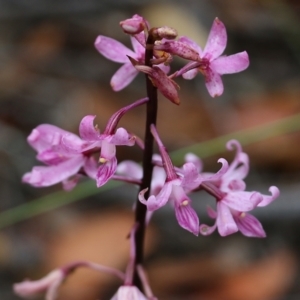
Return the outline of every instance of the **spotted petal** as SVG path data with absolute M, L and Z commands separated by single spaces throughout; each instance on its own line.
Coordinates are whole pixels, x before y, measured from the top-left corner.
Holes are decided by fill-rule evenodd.
M 208 91 L 211 97 L 216 97 L 222 95 L 224 90 L 223 83 L 221 77 L 217 72 L 210 68 L 205 71 L 205 84 Z
M 217 18 L 214 21 L 208 37 L 206 45 L 203 51 L 203 56 L 210 60 L 211 61 L 220 56 L 224 51 L 226 47 L 227 41 L 227 36 L 226 29 L 223 23 Z

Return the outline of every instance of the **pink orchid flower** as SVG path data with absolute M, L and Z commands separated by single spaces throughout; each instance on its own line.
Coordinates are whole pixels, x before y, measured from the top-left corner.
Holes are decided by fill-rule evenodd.
M 247 236 L 265 237 L 265 233 L 259 221 L 253 216 L 247 213 L 257 207 L 266 206 L 276 199 L 279 195 L 279 189 L 273 185 L 269 189 L 271 195 L 265 195 L 255 191 L 250 192 L 245 191 L 246 185 L 243 179 L 247 176 L 249 169 L 249 159 L 247 154 L 243 152 L 241 146 L 237 140 L 232 140 L 227 143 L 227 147 L 230 151 L 235 147 L 237 150 L 236 156 L 226 172 L 219 178 L 208 178 L 207 175 L 202 176 L 202 187 L 206 189 L 214 189 L 217 200 L 217 212 L 208 207 L 208 213 L 210 217 L 216 219 L 215 224 L 211 227 L 204 224 L 200 225 L 200 233 L 204 235 L 209 235 L 216 229 L 218 229 L 220 236 L 226 236 L 236 232 L 239 230 Z
M 224 89 L 221 77 L 220 75 L 237 73 L 246 69 L 249 65 L 249 60 L 247 52 L 245 51 L 229 56 L 221 56 L 226 47 L 227 41 L 227 35 L 225 26 L 217 17 L 213 24 L 208 37 L 207 43 L 204 50 L 192 40 L 187 37 L 182 37 L 177 40 L 187 44 L 199 53 L 200 62 L 190 62 L 183 68 L 177 72 L 177 76 L 183 74 L 184 79 L 192 79 L 197 75 L 198 71 L 204 75 L 205 79 L 205 83 L 208 91 L 211 96 L 214 97 L 222 95 Z
M 149 298 L 146 298 L 136 286 L 121 286 L 116 293 L 111 299 L 112 300 L 146 300 Z
M 89 153 L 90 150 L 94 151 L 98 148 L 101 148 L 99 162 L 101 163 L 97 170 L 94 169 L 95 178 L 98 186 L 99 187 L 103 185 L 113 176 L 115 172 L 117 167 L 116 148 L 117 145 L 122 145 L 133 146 L 135 142 L 135 137 L 131 135 L 123 128 L 119 128 L 113 133 L 109 133 L 105 132 L 101 134 L 98 128 L 94 126 L 94 122 L 95 116 L 89 115 L 83 118 L 80 124 L 79 129 L 80 137 L 86 143 L 76 143 L 73 139 L 73 135 L 65 135 L 63 141 L 65 147 L 69 149 L 70 153 Z
M 64 136 L 68 135 L 76 145 L 80 144 L 81 145 L 86 144 L 78 136 L 55 126 L 47 124 L 42 124 L 35 128 L 28 137 L 28 143 L 38 152 L 37 159 L 48 166 L 37 166 L 33 167 L 32 171 L 24 174 L 22 181 L 37 187 L 44 187 L 53 185 L 62 182 L 65 190 L 70 190 L 75 186 L 79 178 L 78 173 L 82 167 L 84 171 L 90 178 L 95 178 L 93 169 L 94 170 L 97 164 L 92 157 L 85 156 L 81 153 L 72 153 L 63 145 L 62 141 Z
M 148 211 L 154 211 L 160 208 L 169 202 L 173 205 L 175 212 L 176 219 L 181 227 L 191 232 L 197 236 L 199 233 L 199 219 L 195 211 L 191 205 L 191 200 L 186 194 L 199 187 L 201 183 L 201 179 L 199 175 L 199 162 L 196 163 L 190 162 L 185 163 L 181 169 L 174 168 L 170 158 L 158 134 L 154 125 L 152 123 L 151 127 L 151 131 L 158 145 L 166 175 L 166 180 L 160 191 L 157 195 L 150 195 L 146 201 L 145 196 L 144 196 L 148 189 L 142 190 L 138 195 L 140 202 L 147 206 Z M 225 163 L 222 168 L 227 168 Z M 222 165 L 223 161 L 221 161 Z
M 62 283 L 65 278 L 64 272 L 60 269 L 56 269 L 51 272 L 43 278 L 39 280 L 34 281 L 26 280 L 22 282 L 13 285 L 14 292 L 19 296 L 25 298 L 31 299 L 41 295 L 45 293 L 45 300 L 55 300 L 57 297 L 57 292 L 59 287 Z
M 134 51 L 131 50 L 122 44 L 118 41 L 108 37 L 100 35 L 97 38 L 95 42 L 95 46 L 99 53 L 108 59 L 118 63 L 122 63 L 123 64 L 112 77 L 110 83 L 114 91 L 120 91 L 132 82 L 139 72 L 132 64 L 128 57 L 128 56 L 132 58 L 140 64 L 145 64 L 145 44 L 146 44 L 144 32 L 141 32 L 133 37 L 131 35 L 131 41 Z M 163 63 L 158 66 L 167 74 L 169 70 L 169 66 L 165 66 Z M 141 40 L 142 44 L 139 42 Z

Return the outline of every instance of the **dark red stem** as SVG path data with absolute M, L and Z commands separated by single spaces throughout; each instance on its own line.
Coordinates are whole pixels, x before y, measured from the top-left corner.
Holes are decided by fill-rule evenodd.
M 145 142 L 142 165 L 143 169 L 143 176 L 140 188 L 140 191 L 144 189 L 149 188 L 144 197 L 148 199 L 152 176 L 153 166 L 152 162 L 154 139 L 151 133 L 150 128 L 151 124 L 156 124 L 157 114 L 157 89 L 152 83 L 146 74 L 146 83 L 147 95 L 149 100 L 147 103 L 146 122 L 145 129 Z M 143 264 L 144 254 L 145 224 L 146 214 L 146 206 L 137 199 L 137 203 L 135 213 L 135 219 L 138 226 L 135 235 L 136 257 L 135 262 L 135 266 Z M 152 57 L 153 59 L 153 47 L 146 47 L 145 56 L 145 65 L 152 67 L 151 62 Z M 135 269 L 133 284 L 142 289 L 141 281 L 140 280 L 135 267 Z M 153 45 L 155 41 L 150 29 L 149 34 L 145 45 Z

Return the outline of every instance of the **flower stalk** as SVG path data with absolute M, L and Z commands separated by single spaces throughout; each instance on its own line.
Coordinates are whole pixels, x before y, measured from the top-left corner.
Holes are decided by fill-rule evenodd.
M 151 185 L 151 183 L 153 168 L 152 160 L 154 140 L 150 127 L 151 124 L 156 124 L 157 116 L 158 102 L 157 89 L 152 83 L 148 76 L 146 74 L 146 86 L 148 101 L 146 105 L 146 117 L 144 145 L 143 159 L 142 161 L 143 175 L 139 191 L 145 189 Z M 136 204 L 135 216 L 135 220 L 138 225 L 137 229 L 136 229 L 134 238 L 136 247 L 136 252 L 135 265 L 141 265 L 143 261 L 144 253 L 145 225 L 147 207 L 144 205 L 137 199 Z M 145 55 L 145 65 L 151 67 L 152 67 L 151 60 L 153 57 L 153 46 L 155 42 L 155 38 L 152 34 L 152 30 L 150 30 L 149 35 L 146 42 Z M 135 267 L 135 272 L 133 280 L 133 284 L 142 289 L 140 280 Z M 149 195 L 149 191 L 146 194 L 147 198 Z

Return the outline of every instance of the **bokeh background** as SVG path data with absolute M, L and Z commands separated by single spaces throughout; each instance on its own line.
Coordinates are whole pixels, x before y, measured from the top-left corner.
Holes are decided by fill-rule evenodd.
M 169 25 L 177 29 L 180 35 L 188 35 L 204 47 L 211 24 L 216 16 L 225 23 L 228 33 L 228 44 L 225 53 L 230 54 L 246 50 L 250 57 L 250 67 L 243 73 L 224 77 L 225 93 L 217 99 L 210 99 L 201 76 L 192 81 L 179 80 L 181 104 L 179 108 L 160 97 L 158 127 L 164 141 L 170 151 L 210 140 L 237 131 L 247 145 L 244 149 L 250 155 L 251 169 L 247 182 L 249 189 L 267 193 L 269 185 L 278 185 L 282 194 L 271 206 L 255 211 L 269 236 L 265 239 L 250 239 L 237 234 L 222 239 L 217 233 L 209 237 L 195 237 L 178 227 L 171 207 L 165 207 L 154 215 L 147 238 L 147 268 L 154 292 L 160 299 L 253 300 L 300 300 L 300 234 L 300 179 L 299 130 L 300 116 L 287 126 L 278 127 L 273 134 L 277 137 L 260 138 L 266 125 L 300 113 L 300 3 L 296 0 L 187 0 L 183 1 L 77 0 L 0 0 L 0 211 L 0 300 L 20 299 L 12 293 L 12 284 L 25 278 L 38 279 L 53 269 L 76 259 L 87 259 L 124 269 L 128 258 L 128 242 L 126 238 L 133 221 L 131 209 L 136 196 L 136 188 L 128 186 L 115 187 L 100 193 L 87 181 L 70 193 L 61 193 L 61 185 L 37 190 L 21 182 L 21 176 L 36 164 L 35 153 L 27 144 L 26 138 L 33 128 L 42 123 L 51 123 L 77 134 L 79 121 L 87 114 L 96 114 L 99 128 L 103 128 L 111 114 L 126 104 L 145 96 L 145 84 L 142 74 L 123 91 L 114 94 L 109 85 L 110 78 L 119 66 L 103 58 L 92 45 L 98 35 L 107 35 L 119 40 L 130 47 L 129 39 L 119 28 L 118 22 L 137 13 L 147 18 L 153 26 Z M 76 300 L 109 299 L 120 283 L 108 275 L 97 274 L 88 270 L 78 270 L 61 288 L 59 300 Z M 126 115 L 120 124 L 143 137 L 144 108 L 138 108 Z M 218 169 L 217 160 L 221 156 L 231 160 L 234 154 L 225 152 L 225 144 L 215 144 L 213 155 L 204 154 L 205 171 Z M 208 222 L 205 211 L 207 203 L 213 205 L 213 200 L 201 192 L 192 197 L 202 222 Z M 136 148 L 119 148 L 118 157 L 120 161 L 134 157 L 137 162 L 141 159 L 141 152 Z M 246 129 L 262 126 L 249 141 Z M 51 203 L 73 202 L 51 210 Z M 174 60 L 174 69 L 184 65 L 182 60 Z M 23 220 L 37 210 L 48 211 Z M 51 195 L 43 202 L 33 201 L 47 195 Z M 23 205 L 17 212 L 13 209 Z

